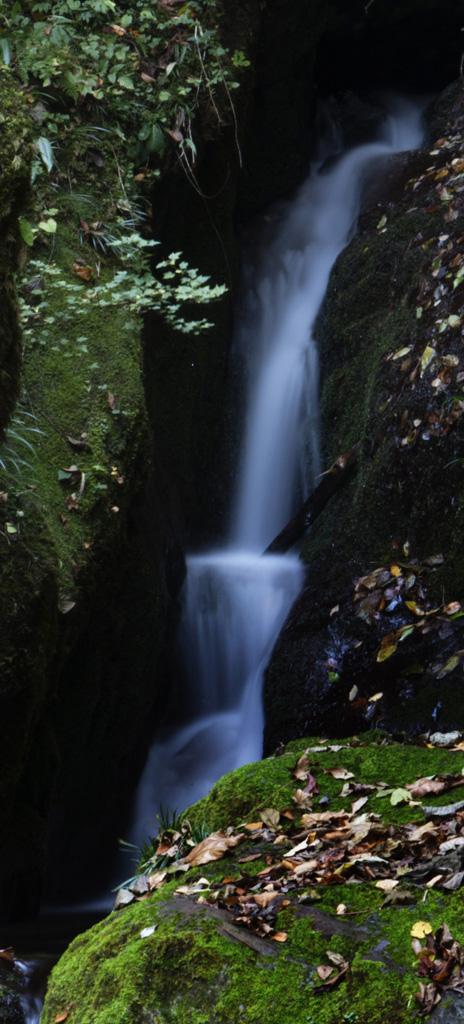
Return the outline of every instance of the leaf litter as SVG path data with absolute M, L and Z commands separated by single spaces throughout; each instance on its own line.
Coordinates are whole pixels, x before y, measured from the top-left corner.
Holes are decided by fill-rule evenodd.
M 403 883 L 451 891 L 464 883 L 464 801 L 441 807 L 425 807 L 420 801 L 431 794 L 440 795 L 464 784 L 463 772 L 444 772 L 390 788 L 383 782 L 364 784 L 340 763 L 332 767 L 321 766 L 317 759 L 318 752 L 342 752 L 350 743 L 309 747 L 296 760 L 290 772 L 295 782 L 306 782 L 303 808 L 292 801 L 281 807 L 266 807 L 259 811 L 259 818 L 214 832 L 195 844 L 188 819 L 178 829 L 164 829 L 149 865 L 153 868 L 147 876 L 140 876 L 122 892 L 140 902 L 178 875 L 229 856 L 245 843 L 245 854 L 235 858 L 233 874 L 211 879 L 199 874 L 175 887 L 176 895 L 228 913 L 236 933 L 243 929 L 243 941 L 249 945 L 253 936 L 285 945 L 289 933 L 279 923 L 279 915 L 288 908 L 319 899 L 318 890 L 347 883 L 369 883 L 385 907 L 414 902 L 414 895 Z M 428 1014 L 447 988 L 464 994 L 464 956 L 458 943 L 450 940 L 444 924 L 434 936 L 429 922 L 418 921 L 410 931 L 421 980 L 418 996 L 420 1015 Z M 321 964 L 315 970 L 313 992 L 324 993 L 344 982 L 351 964 L 339 954 L 327 950 L 328 964 Z M 402 802 L 431 816 L 422 825 L 415 822 L 393 823 L 375 811 L 364 809 L 369 798 L 387 799 L 392 807 Z M 342 784 L 338 795 L 348 804 L 340 809 L 319 809 L 313 804 L 326 775 Z M 261 859 L 264 865 L 257 873 L 248 873 L 247 864 Z M 337 907 L 337 916 L 350 916 L 349 906 L 341 903 Z M 136 889 L 141 877 L 144 878 L 142 889 Z M 162 857 L 166 865 L 156 871 Z

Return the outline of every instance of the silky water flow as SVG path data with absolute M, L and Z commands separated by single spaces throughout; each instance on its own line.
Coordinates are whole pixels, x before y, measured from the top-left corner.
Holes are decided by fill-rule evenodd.
M 263 555 L 265 549 L 294 513 L 296 496 L 301 499 L 320 470 L 317 428 L 318 358 L 312 330 L 335 259 L 353 235 L 366 179 L 382 172 L 389 155 L 420 146 L 422 104 L 396 99 L 383 123 L 378 140 L 358 146 L 341 155 L 325 141 L 320 158 L 293 201 L 287 206 L 273 240 L 257 268 L 248 270 L 249 283 L 236 344 L 246 349 L 250 385 L 244 451 L 240 468 L 233 527 L 226 548 L 188 557 L 180 638 L 190 689 L 188 704 L 192 710 L 189 723 L 155 738 L 137 794 L 131 839 L 136 844 L 156 831 L 156 814 L 161 807 L 180 811 L 207 793 L 216 780 L 230 770 L 261 757 L 263 727 L 262 680 L 273 646 L 303 583 L 303 566 L 297 554 Z

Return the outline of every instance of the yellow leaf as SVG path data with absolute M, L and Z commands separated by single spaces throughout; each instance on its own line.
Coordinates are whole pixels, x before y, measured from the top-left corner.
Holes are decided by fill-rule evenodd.
M 460 661 L 460 655 L 454 655 L 443 665 L 442 665 L 437 673 L 437 678 L 443 678 L 445 675 L 454 670 Z
M 425 371 L 436 355 L 436 350 L 430 346 L 426 346 L 422 355 L 421 360 L 421 370 L 420 374 L 422 378 Z
M 404 357 L 410 354 L 411 348 L 411 346 L 406 346 L 408 347 L 403 347 L 399 349 L 395 352 L 391 358 L 392 360 L 396 360 Z
M 421 939 L 426 937 L 428 934 L 432 933 L 432 927 L 429 922 L 423 921 L 417 921 L 413 926 L 410 933 L 413 938 L 417 938 Z
M 384 645 L 383 642 L 379 651 L 377 655 L 376 662 L 382 662 L 388 659 L 396 650 L 397 646 L 394 641 L 389 641 L 389 643 Z
M 401 576 L 401 570 L 399 566 L 395 564 L 391 564 L 393 565 L 390 565 L 390 572 L 392 576 L 397 577 Z

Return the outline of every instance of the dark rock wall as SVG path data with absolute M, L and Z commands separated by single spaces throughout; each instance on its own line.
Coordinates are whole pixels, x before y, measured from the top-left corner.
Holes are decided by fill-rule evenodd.
M 368 721 L 411 732 L 464 727 L 462 701 L 455 699 L 462 686 L 460 602 L 464 596 L 462 473 L 462 286 L 456 270 L 460 266 L 464 215 L 460 193 L 459 164 L 464 128 L 464 99 L 461 83 L 447 91 L 430 117 L 428 145 L 421 153 L 394 158 L 383 186 L 377 181 L 376 194 L 361 217 L 358 234 L 336 263 L 317 327 L 322 366 L 321 420 L 325 465 L 360 441 L 358 472 L 346 488 L 331 502 L 311 531 L 302 552 L 308 566 L 306 587 L 277 646 L 268 672 L 266 688 L 266 750 L 295 734 L 324 731 L 339 735 Z M 388 576 L 378 589 L 373 572 L 383 568 Z M 402 581 L 400 591 L 395 590 L 395 572 Z M 361 576 L 367 583 L 354 589 Z

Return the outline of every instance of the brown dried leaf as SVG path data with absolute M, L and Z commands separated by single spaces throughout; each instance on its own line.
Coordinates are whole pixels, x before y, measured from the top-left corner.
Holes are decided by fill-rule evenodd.
M 352 804 L 352 814 L 357 814 L 358 811 L 366 804 L 368 800 L 367 796 L 363 797 L 361 797 L 353 803 Z
M 334 968 L 328 965 L 321 965 L 317 967 L 317 973 L 320 979 L 324 981 L 333 974 Z
M 324 769 L 324 772 L 331 775 L 334 779 L 339 780 L 346 780 L 354 777 L 354 773 L 350 772 L 344 768 L 330 768 L 328 769 Z
M 254 894 L 254 899 L 257 904 L 262 907 L 265 908 L 274 901 L 278 894 L 275 890 L 271 892 L 265 892 L 258 894 Z
M 261 814 L 262 823 L 269 828 L 275 830 L 279 827 L 280 816 L 280 812 L 273 808 L 267 808 L 260 812 Z
M 430 779 L 423 777 L 412 784 L 408 784 L 404 787 L 410 791 L 412 798 L 421 798 L 429 793 L 433 793 L 437 794 L 442 792 L 449 787 L 447 785 L 443 780 L 435 779 Z
M 306 781 L 307 777 L 311 764 L 311 762 L 306 751 L 298 758 L 298 759 L 292 771 L 293 777 L 299 781 Z
M 8 964 L 13 965 L 15 961 L 15 955 L 13 947 L 7 947 L 0 950 L 0 958 L 8 963 Z
M 197 866 L 220 859 L 226 854 L 229 849 L 235 847 L 245 839 L 244 835 L 228 836 L 227 837 L 223 830 L 213 833 L 194 847 L 187 856 L 184 861 L 192 867 Z
M 88 282 L 90 281 L 92 277 L 94 272 L 93 267 L 89 266 L 80 266 L 76 261 L 73 265 L 73 270 L 74 274 L 80 277 L 83 281 Z

